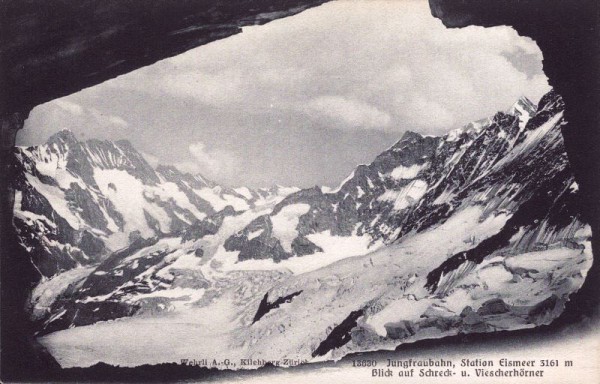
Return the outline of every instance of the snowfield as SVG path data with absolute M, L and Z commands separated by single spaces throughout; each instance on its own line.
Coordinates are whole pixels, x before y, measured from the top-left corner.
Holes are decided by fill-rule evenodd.
M 428 165 L 426 164 L 418 165 L 416 164 L 409 167 L 401 166 L 395 168 L 390 174 L 391 177 L 397 180 L 408 179 L 414 179 L 418 174 L 422 170 Z
M 244 199 L 228 194 L 223 194 L 221 188 L 218 186 L 213 188 L 205 188 L 198 190 L 193 190 L 197 195 L 207 201 L 213 206 L 216 211 L 219 211 L 223 209 L 228 205 L 234 206 L 234 209 L 240 211 L 249 209 L 249 205 Z
M 423 313 L 433 312 L 444 316 L 458 316 L 468 305 L 475 310 L 491 298 L 501 298 L 509 305 L 525 306 L 539 303 L 553 294 L 571 293 L 581 284 L 591 259 L 589 244 L 585 251 L 564 248 L 506 256 L 487 257 L 486 261 L 453 280 L 447 294 L 439 296 L 424 290 L 424 279 L 431 265 L 438 265 L 450 255 L 470 248 L 472 239 L 482 240 L 498 232 L 510 215 L 491 216 L 480 222 L 483 211 L 477 207 L 468 207 L 437 228 L 411 236 L 399 244 L 385 247 L 361 256 L 347 257 L 327 265 L 295 269 L 293 260 L 287 260 L 288 264 L 280 263 L 285 271 L 272 270 L 273 265 L 261 265 L 256 261 L 233 262 L 233 257 L 228 261 L 221 248 L 207 252 L 200 262 L 182 250 L 178 259 L 167 269 L 199 269 L 214 284 L 208 289 L 172 289 L 134 298 L 155 297 L 172 298 L 173 309 L 161 315 L 137 316 L 68 329 L 43 336 L 40 340 L 64 367 L 88 366 L 100 361 L 127 366 L 175 361 L 192 356 L 210 356 L 216 358 L 294 358 L 313 359 L 311 354 L 331 329 L 342 322 L 350 312 L 363 308 L 366 314 L 358 321 L 360 328 L 381 338 L 378 342 L 357 344 L 353 341 L 331 352 L 330 358 L 338 358 L 349 352 L 395 347 L 400 341 L 390 338 L 385 325 L 402 321 L 418 322 Z M 297 291 L 303 291 L 289 303 L 271 311 L 254 325 L 252 319 L 265 292 L 274 299 Z M 231 217 L 223 232 L 201 242 L 215 246 L 220 238 L 249 222 L 255 214 L 243 218 Z M 497 327 L 512 329 L 535 326 L 511 314 L 492 323 Z M 342 245 L 330 234 L 316 234 L 311 238 L 335 258 L 345 253 L 333 254 L 334 244 Z M 456 333 L 457 329 L 444 331 L 418 330 L 403 342 Z M 536 265 L 536 272 L 515 282 L 509 269 L 528 269 Z M 348 249 L 355 250 L 359 239 L 345 239 Z M 176 246 L 174 239 L 157 247 Z M 193 242 L 183 248 L 194 247 Z
M 299 217 L 303 215 L 309 211 L 311 205 L 305 204 L 293 204 L 283 208 L 281 211 L 271 217 L 271 221 L 273 225 L 272 229 L 274 237 L 278 238 L 284 250 L 291 253 L 291 244 L 298 234 L 297 229 L 296 229 L 299 222 Z
M 146 186 L 142 182 L 125 171 L 112 169 L 106 170 L 97 168 L 94 172 L 94 178 L 103 195 L 109 198 L 118 210 L 122 213 L 125 223 L 125 228 L 124 232 L 128 233 L 138 229 L 143 237 L 150 237 L 154 235 L 154 230 L 149 226 L 144 212 L 147 212 L 158 221 L 159 227 L 163 232 L 169 232 L 171 220 L 165 211 L 161 208 L 153 204 L 143 197 L 149 193 Z
M 413 205 L 420 200 L 427 191 L 428 185 L 425 181 L 417 179 L 412 181 L 400 190 L 389 190 L 383 193 L 377 200 L 393 202 L 394 210 L 399 211 Z
M 64 192 L 60 188 L 43 183 L 37 178 L 27 174 L 26 177 L 28 182 L 45 196 L 49 202 L 51 206 L 59 215 L 65 219 L 72 228 L 77 229 L 80 227 L 80 219 L 74 215 L 69 208 L 67 202 Z

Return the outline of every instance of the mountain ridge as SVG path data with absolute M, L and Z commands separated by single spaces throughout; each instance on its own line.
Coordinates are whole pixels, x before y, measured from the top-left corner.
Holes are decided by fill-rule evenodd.
M 79 141 L 70 130 L 64 129 L 49 137 L 45 144 L 28 147 L 18 147 L 14 150 L 13 163 L 19 170 L 19 175 L 13 183 L 17 194 L 15 209 L 15 223 L 23 243 L 32 253 L 41 276 L 45 278 L 79 265 L 94 263 L 126 245 L 138 236 L 150 237 L 180 232 L 192 224 L 233 204 L 238 209 L 246 209 L 293 191 L 285 188 L 251 190 L 247 188 L 241 190 L 220 186 L 202 176 L 181 172 L 172 166 L 158 165 L 155 170 L 128 140 L 113 141 L 94 139 Z M 48 225 L 42 228 L 31 220 L 31 215 L 41 216 Z

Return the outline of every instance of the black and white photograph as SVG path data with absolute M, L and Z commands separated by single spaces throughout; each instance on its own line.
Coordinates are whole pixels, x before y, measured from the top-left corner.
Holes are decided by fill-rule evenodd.
M 0 230 L 0 378 L 1 382 L 372 383 L 600 383 L 600 49 L 600 2 L 585 0 L 0 0 L 1 225 Z

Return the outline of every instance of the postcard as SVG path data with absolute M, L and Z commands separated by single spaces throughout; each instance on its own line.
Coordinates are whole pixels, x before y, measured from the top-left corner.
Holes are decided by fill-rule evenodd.
M 372 383 L 600 383 L 600 268 L 594 260 L 600 223 L 600 60 L 598 3 L 590 1 L 316 0 L 145 1 L 38 1 L 1 3 L 2 130 L 1 325 L 2 382 L 101 382 Z

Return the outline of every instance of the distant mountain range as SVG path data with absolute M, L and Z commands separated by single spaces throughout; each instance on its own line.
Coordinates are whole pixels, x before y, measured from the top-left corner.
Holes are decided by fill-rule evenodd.
M 272 204 L 298 189 L 275 186 L 268 189 L 230 188 L 219 185 L 201 176 L 181 172 L 172 166 L 158 166 L 155 170 L 128 141 L 113 142 L 96 140 L 78 141 L 70 130 L 63 130 L 50 137 L 44 145 L 16 148 L 13 164 L 21 170 L 16 181 L 15 222 L 23 244 L 27 248 L 42 276 L 49 277 L 79 265 L 89 265 L 99 262 L 112 253 L 127 246 L 136 239 L 179 233 L 194 223 L 230 206 L 235 210 L 243 211 L 265 204 Z

